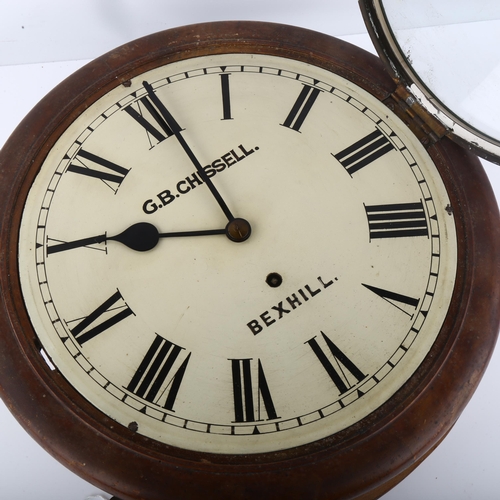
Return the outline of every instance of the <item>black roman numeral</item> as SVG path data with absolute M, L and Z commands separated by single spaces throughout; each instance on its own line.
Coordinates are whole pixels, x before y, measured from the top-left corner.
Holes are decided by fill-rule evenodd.
M 421 201 L 413 203 L 407 203 L 365 206 L 369 228 L 370 241 L 374 239 L 387 238 L 409 237 L 428 236 L 428 228 L 425 211 Z
M 224 73 L 220 74 L 221 80 L 222 102 L 223 116 L 222 120 L 232 120 L 231 109 L 230 94 L 229 79 L 230 73 Z
M 175 125 L 176 130 L 172 130 L 162 115 L 162 105 L 157 96 L 153 99 L 149 95 L 145 95 L 133 103 L 123 109 L 147 132 L 151 148 L 154 146 L 151 136 L 159 143 L 172 136 L 176 132 L 183 130 L 172 117 L 172 121 Z
M 330 352 L 329 356 L 320 346 L 315 337 L 306 342 L 310 346 L 320 362 L 341 394 L 349 391 L 356 384 L 351 383 L 354 378 L 358 383 L 366 377 L 362 372 L 323 332 L 321 332 L 324 342 Z M 346 369 L 351 374 L 350 378 L 346 373 Z
M 78 342 L 81 345 L 107 330 L 134 313 L 125 302 L 118 289 L 114 294 L 82 320 L 74 327 L 70 331 Z M 93 323 L 96 325 L 92 327 Z
M 191 353 L 187 354 L 183 361 L 180 361 L 180 354 L 185 349 L 157 335 L 127 387 L 129 391 L 153 404 L 159 404 L 164 400 L 163 407 L 169 411 L 173 411 L 173 407 L 188 365 L 190 359 Z
M 87 248 L 100 251 L 106 252 L 106 249 L 101 246 L 100 244 L 106 241 L 106 234 L 96 236 L 82 239 L 68 242 L 47 237 L 47 255 L 61 252 L 77 248 Z M 48 246 L 49 242 L 57 242 Z
M 102 181 L 115 192 L 116 191 L 130 170 L 83 149 L 80 149 L 73 160 L 73 162 L 68 166 L 67 171 L 83 175 L 92 178 L 100 179 Z M 92 167 L 86 162 L 84 160 L 92 162 Z M 103 167 L 100 169 L 96 169 L 96 166 Z
M 394 292 L 366 284 L 361 284 L 366 288 L 409 316 L 413 316 L 406 311 L 404 307 L 408 306 L 414 309 L 418 308 L 419 300 L 418 299 Z
M 282 125 L 299 132 L 304 121 L 310 111 L 320 92 L 320 89 L 306 85 L 304 85 L 290 112 Z
M 278 418 L 261 362 L 259 358 L 257 365 L 257 384 L 255 388 L 252 379 L 252 368 L 251 363 L 252 359 L 231 359 L 235 417 L 235 422 L 255 422 L 263 420 L 261 417 L 261 399 L 269 420 Z
M 343 166 L 351 176 L 358 171 L 394 149 L 393 145 L 385 135 L 381 131 L 377 129 L 345 149 L 334 155 L 332 154 Z

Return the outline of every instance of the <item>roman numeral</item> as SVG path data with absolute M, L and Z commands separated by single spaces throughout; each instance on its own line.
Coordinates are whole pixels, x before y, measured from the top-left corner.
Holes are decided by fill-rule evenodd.
M 377 129 L 345 149 L 333 156 L 340 162 L 350 175 L 358 171 L 394 149 L 393 145 L 385 135 L 381 131 Z
M 370 242 L 372 239 L 387 238 L 428 236 L 428 229 L 425 211 L 421 201 L 413 203 L 407 203 L 365 206 L 369 228 Z
M 100 251 L 106 252 L 106 249 L 101 247 L 100 244 L 106 241 L 106 234 L 96 236 L 82 239 L 68 242 L 47 237 L 47 255 L 61 252 L 77 248 L 87 248 Z M 57 242 L 48 246 L 49 242 Z
M 414 309 L 418 308 L 419 300 L 418 299 L 380 288 L 365 284 L 361 284 L 366 288 L 388 302 L 395 307 L 403 312 L 409 316 L 413 316 L 405 310 L 404 306 L 408 306 Z
M 314 353 L 322 365 L 341 394 L 347 392 L 355 385 L 363 380 L 366 376 L 322 331 L 321 333 L 325 344 L 329 351 L 328 355 L 321 347 L 315 337 L 306 342 L 312 349 Z M 358 382 L 352 383 L 354 378 Z M 346 373 L 350 372 L 350 376 Z
M 117 191 L 120 185 L 130 170 L 83 149 L 80 149 L 73 160 L 73 162 L 68 166 L 67 171 L 93 178 L 99 179 L 102 181 L 115 192 Z M 88 162 L 91 162 L 92 166 L 91 168 Z M 95 167 L 102 167 L 98 169 Z
M 70 330 L 73 335 L 80 345 L 82 345 L 123 320 L 134 313 L 125 302 L 119 291 L 117 291 L 86 317 L 81 320 L 77 325 Z
M 224 73 L 220 74 L 221 80 L 222 102 L 223 116 L 223 120 L 232 120 L 231 109 L 230 94 L 229 79 L 230 73 Z
M 268 385 L 260 359 L 257 362 L 257 383 L 255 387 L 252 378 L 252 368 L 251 363 L 252 359 L 231 359 L 234 402 L 235 418 L 235 422 L 255 422 L 263 420 L 261 417 L 261 400 L 263 404 L 269 420 L 278 418 Z
M 162 115 L 163 111 L 163 106 L 158 97 L 152 98 L 149 94 L 140 98 L 135 103 L 123 108 L 147 133 L 150 146 L 153 147 L 153 142 L 151 136 L 159 143 L 172 136 L 176 132 L 182 130 L 176 121 L 172 118 L 176 130 L 172 130 Z
M 304 85 L 290 112 L 282 125 L 299 132 L 304 121 L 310 111 L 320 92 L 320 89 L 305 85 Z
M 160 405 L 160 401 L 164 401 L 162 406 L 169 411 L 174 411 L 173 407 L 188 365 L 192 353 L 188 353 L 184 360 L 181 360 L 180 354 L 185 349 L 157 335 L 127 387 L 129 391 L 151 403 Z

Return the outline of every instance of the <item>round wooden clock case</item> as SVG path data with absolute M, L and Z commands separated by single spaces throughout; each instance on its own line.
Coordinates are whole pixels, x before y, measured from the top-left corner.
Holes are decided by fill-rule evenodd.
M 333 38 L 298 28 L 265 23 L 225 22 L 190 26 L 162 32 L 124 45 L 82 68 L 43 99 L 17 128 L 0 154 L 1 263 L 0 374 L 2 398 L 21 424 L 43 447 L 75 473 L 122 499 L 203 498 L 378 498 L 417 466 L 449 432 L 479 382 L 495 343 L 499 320 L 499 215 L 494 196 L 478 159 L 448 139 L 446 129 L 426 114 L 375 56 Z

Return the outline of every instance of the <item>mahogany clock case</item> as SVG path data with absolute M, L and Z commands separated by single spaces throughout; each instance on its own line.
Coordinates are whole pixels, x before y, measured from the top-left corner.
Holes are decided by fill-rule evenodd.
M 176 498 L 277 498 L 378 498 L 408 474 L 447 434 L 472 395 L 486 367 L 496 341 L 500 315 L 499 217 L 496 201 L 478 159 L 445 137 L 436 138 L 418 116 L 420 111 L 401 102 L 401 90 L 378 58 L 342 41 L 315 32 L 276 24 L 244 22 L 223 22 L 189 26 L 161 32 L 124 45 L 85 66 L 49 93 L 20 124 L 0 153 L 1 268 L 0 359 L 1 397 L 24 428 L 51 454 L 79 476 L 124 500 Z M 42 162 L 60 135 L 89 105 L 118 85 L 126 85 L 130 77 L 172 61 L 209 54 L 246 52 L 269 54 L 300 60 L 339 74 L 373 95 L 402 117 L 425 145 L 441 175 L 450 198 L 458 239 L 458 271 L 452 303 L 436 342 L 415 375 L 389 401 L 360 422 L 328 438 L 285 451 L 251 455 L 223 455 L 194 452 L 167 446 L 122 427 L 94 408 L 55 370 L 51 370 L 40 353 L 41 347 L 24 306 L 18 276 L 17 249 L 20 220 L 27 194 Z

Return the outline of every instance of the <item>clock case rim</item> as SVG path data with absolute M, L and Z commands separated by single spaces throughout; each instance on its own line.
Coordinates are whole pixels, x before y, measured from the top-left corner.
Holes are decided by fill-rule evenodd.
M 31 436 L 66 467 L 97 486 L 125 499 L 198 498 L 210 498 L 209 490 L 218 498 L 257 494 L 264 498 L 274 498 L 277 492 L 292 498 L 377 498 L 406 476 L 446 436 L 472 395 L 486 367 L 496 341 L 500 320 L 500 228 L 497 203 L 478 158 L 443 137 L 435 142 L 402 109 L 396 84 L 378 57 L 332 37 L 304 29 L 271 23 L 231 21 L 199 24 L 163 31 L 126 44 L 86 65 L 56 87 L 22 121 L 0 152 L 0 265 L 1 300 L 0 319 L 0 394 L 7 406 Z M 457 282 L 448 316 L 432 349 L 410 380 L 386 403 L 358 423 L 328 438 L 289 450 L 255 455 L 219 455 L 178 449 L 141 436 L 111 420 L 81 397 L 57 371 L 51 371 L 40 354 L 40 346 L 25 310 L 17 274 L 17 238 L 23 203 L 39 167 L 60 134 L 90 103 L 135 75 L 171 61 L 209 53 L 261 53 L 302 60 L 319 66 L 345 77 L 396 111 L 423 142 L 440 171 L 449 194 L 456 223 L 459 250 Z M 421 422 L 420 415 L 426 415 L 426 422 Z

